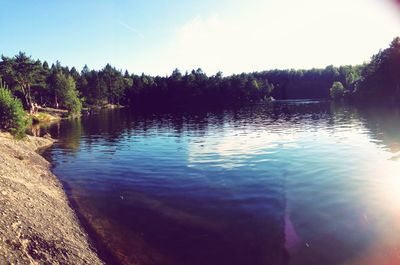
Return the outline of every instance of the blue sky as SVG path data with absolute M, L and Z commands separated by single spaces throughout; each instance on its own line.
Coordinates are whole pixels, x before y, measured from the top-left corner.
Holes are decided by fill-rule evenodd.
M 81 69 L 85 63 L 92 69 L 99 69 L 108 63 L 137 74 L 144 73 L 163 75 L 171 73 L 175 67 L 183 71 L 200 67 L 210 75 L 220 70 L 227 74 L 279 68 L 300 68 L 323 67 L 329 64 L 337 65 L 362 63 L 381 48 L 386 47 L 393 37 L 400 35 L 400 11 L 388 1 L 376 0 L 299 0 L 220 0 L 184 1 L 166 0 L 130 1 L 116 0 L 80 1 L 76 0 L 62 1 L 44 1 L 0 0 L 0 53 L 11 57 L 19 51 L 24 51 L 36 59 L 46 60 L 51 63 L 59 60 L 63 65 L 74 66 Z

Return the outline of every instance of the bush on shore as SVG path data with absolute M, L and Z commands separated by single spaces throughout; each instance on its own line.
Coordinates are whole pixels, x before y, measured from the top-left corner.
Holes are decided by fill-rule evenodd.
M 25 130 L 27 125 L 27 121 L 25 113 L 21 101 L 13 96 L 10 90 L 8 90 L 0 80 L 0 130 L 3 130 L 9 132 L 13 135 L 18 138 L 23 138 L 25 135 Z

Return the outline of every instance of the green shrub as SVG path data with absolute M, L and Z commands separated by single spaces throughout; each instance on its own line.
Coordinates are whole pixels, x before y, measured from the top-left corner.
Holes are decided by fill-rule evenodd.
M 339 99 L 344 98 L 345 94 L 346 94 L 346 90 L 341 82 L 337 81 L 336 82 L 335 81 L 330 89 L 330 95 L 332 99 Z
M 0 80 L 0 129 L 9 132 L 19 139 L 25 136 L 25 129 L 27 125 L 27 122 L 24 110 L 21 101 L 13 96 L 11 92 L 3 86 Z

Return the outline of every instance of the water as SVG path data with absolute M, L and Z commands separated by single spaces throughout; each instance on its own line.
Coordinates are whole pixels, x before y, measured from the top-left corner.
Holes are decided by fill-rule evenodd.
M 60 141 L 44 154 L 54 163 L 53 171 L 61 180 L 72 203 L 101 250 L 108 249 L 112 255 L 108 262 L 126 264 L 229 265 L 347 264 L 351 265 L 400 264 L 400 110 L 361 109 L 324 102 L 306 101 L 288 101 L 206 112 L 194 112 L 135 113 L 128 110 L 107 111 L 72 121 L 64 121 L 50 128 L 50 133 Z

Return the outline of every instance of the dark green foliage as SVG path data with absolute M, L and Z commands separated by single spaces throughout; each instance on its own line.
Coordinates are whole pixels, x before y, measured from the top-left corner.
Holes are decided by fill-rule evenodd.
M 139 106 L 152 108 L 162 106 L 175 107 L 184 105 L 201 107 L 263 101 L 272 97 L 276 99 L 321 99 L 340 98 L 369 99 L 374 98 L 396 100 L 400 99 L 400 39 L 396 38 L 388 49 L 382 51 L 373 57 L 370 64 L 338 67 L 328 66 L 323 69 L 297 70 L 272 70 L 260 72 L 236 74 L 224 77 L 221 72 L 208 77 L 200 68 L 183 74 L 176 68 L 170 76 L 151 76 L 143 74 L 139 75 L 131 74 L 127 71 L 123 72 L 108 64 L 101 70 L 91 70 L 85 65 L 80 74 L 74 67 L 70 69 L 57 62 L 50 67 L 47 62 L 34 61 L 23 53 L 11 58 L 3 56 L 0 62 L 0 76 L 9 84 L 13 94 L 23 100 L 27 109 L 35 102 L 43 105 L 66 108 L 73 112 L 78 112 L 83 104 L 88 107 L 93 106 L 101 106 L 109 104 Z
M 357 82 L 355 95 L 359 100 L 366 101 L 371 101 L 382 100 L 388 102 L 398 102 L 400 99 L 400 37 L 395 38 L 387 49 L 381 51 L 372 57 L 371 62 L 363 69 L 361 79 Z
M 126 97 L 130 105 L 154 106 L 173 106 L 185 104 L 190 106 L 197 105 L 205 106 L 210 105 L 233 104 L 244 102 L 255 102 L 265 100 L 272 96 L 274 99 L 330 99 L 330 89 L 333 82 L 340 81 L 344 83 L 348 80 L 350 89 L 352 85 L 352 78 L 356 78 L 360 71 L 361 67 L 346 66 L 337 68 L 337 67 L 330 66 L 324 69 L 298 70 L 275 70 L 223 77 L 221 73 L 208 77 L 199 69 L 183 75 L 176 69 L 169 77 L 133 76 L 133 86 L 127 88 Z
M 21 94 L 25 105 L 28 108 L 32 108 L 34 101 L 33 103 L 34 92 L 40 93 L 39 91 L 45 87 L 45 82 L 44 84 L 45 76 L 43 70 L 43 66 L 39 60 L 35 61 L 22 52 L 21 52 L 12 58 L 2 56 L 2 61 L 0 64 L 0 73 L 3 77 L 4 81 L 12 87 L 14 91 Z
M 330 90 L 330 94 L 331 98 L 337 100 L 337 99 L 341 99 L 345 97 L 346 91 L 343 85 L 340 81 L 335 81 L 337 82 L 334 82 Z
M 9 81 L 13 93 L 24 101 L 27 108 L 35 102 L 42 105 L 66 108 L 73 112 L 77 112 L 81 107 L 78 95 L 82 98 L 82 102 L 87 106 L 100 106 L 108 104 L 117 104 L 148 107 L 167 106 L 175 107 L 183 105 L 192 106 L 196 105 L 204 107 L 212 105 L 223 105 L 266 100 L 272 96 L 276 99 L 330 99 L 330 88 L 333 82 L 340 81 L 350 90 L 353 83 L 358 78 L 361 67 L 344 66 L 339 68 L 331 66 L 322 69 L 300 70 L 275 70 L 245 74 L 233 75 L 225 77 L 220 72 L 212 76 L 207 76 L 200 68 L 183 74 L 176 68 L 171 75 L 166 77 L 129 74 L 126 70 L 124 73 L 108 64 L 101 71 L 91 70 L 85 65 L 80 73 L 74 68 L 63 67 L 58 61 L 50 67 L 47 62 L 35 61 L 21 53 L 13 58 L 3 57 L 0 63 L 0 76 Z M 71 80 L 64 80 L 71 77 L 75 83 L 76 90 Z
M 0 129 L 9 132 L 18 138 L 22 138 L 25 134 L 25 130 L 27 122 L 21 101 L 13 96 L 10 90 L 6 89 L 1 80 L 0 81 Z

